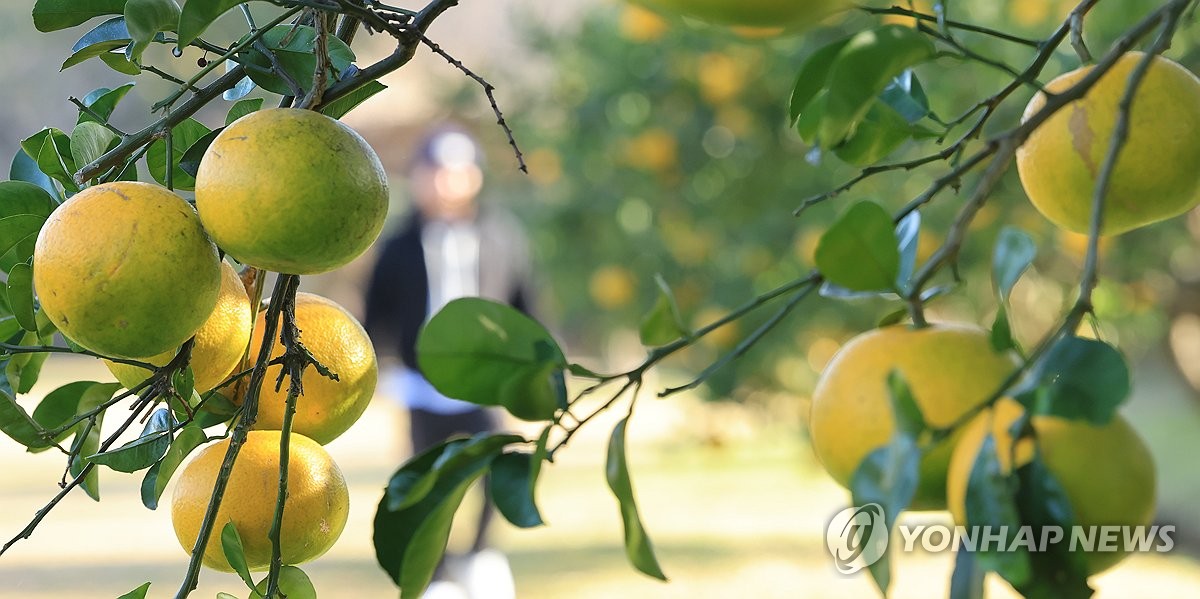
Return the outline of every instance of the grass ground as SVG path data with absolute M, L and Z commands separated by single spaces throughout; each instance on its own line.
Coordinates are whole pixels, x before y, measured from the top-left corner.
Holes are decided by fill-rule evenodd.
M 740 434 L 719 447 L 691 433 L 695 422 L 712 416 L 695 404 L 645 401 L 631 429 L 631 466 L 643 517 L 671 583 L 664 584 L 637 575 L 625 562 L 616 507 L 604 484 L 602 457 L 606 422 L 597 422 L 591 434 L 581 436 L 544 475 L 538 497 L 549 526 L 525 532 L 500 524 L 495 538 L 511 559 L 521 599 L 680 598 L 852 598 L 877 596 L 866 576 L 842 577 L 835 572 L 824 550 L 824 526 L 830 516 L 846 505 L 846 494 L 823 477 L 802 440 L 787 426 L 768 427 L 757 435 Z M 150 597 L 172 597 L 187 563 L 174 537 L 166 510 L 147 511 L 137 498 L 138 478 L 105 472 L 99 505 L 78 494 L 68 498 L 27 541 L 22 541 L 0 560 L 0 599 L 112 599 L 147 580 L 153 581 Z M 323 599 L 397 597 L 395 589 L 374 563 L 370 540 L 370 523 L 382 486 L 399 459 L 403 429 L 398 411 L 382 397 L 355 428 L 329 446 L 351 484 L 352 507 L 349 525 L 337 547 L 307 568 Z M 0 440 L 0 533 L 6 538 L 17 531 L 56 490 L 61 471 L 61 454 L 24 454 L 10 442 Z M 1135 597 L 1179 598 L 1200 596 L 1200 563 L 1182 555 L 1132 557 L 1118 568 L 1095 579 L 1100 599 Z M 892 597 L 944 597 L 952 556 L 917 553 L 900 556 Z M 206 572 L 195 597 L 210 599 L 218 590 L 246 594 L 235 576 Z M 51 364 L 48 379 L 102 377 L 92 366 L 66 360 Z M 719 417 L 732 430 L 749 430 L 734 411 Z M 990 597 L 1012 597 L 998 582 L 992 585 Z

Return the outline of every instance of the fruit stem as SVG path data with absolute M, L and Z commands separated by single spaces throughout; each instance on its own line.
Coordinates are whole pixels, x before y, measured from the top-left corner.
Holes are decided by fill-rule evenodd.
M 281 299 L 282 307 L 283 329 L 280 336 L 285 346 L 285 355 L 289 358 L 281 368 L 281 372 L 287 372 L 290 379 L 281 428 L 281 435 L 279 447 L 279 472 L 277 496 L 271 528 L 268 533 L 272 548 L 272 554 L 264 599 L 270 599 L 280 594 L 279 579 L 282 566 L 281 543 L 282 524 L 287 496 L 289 458 L 290 454 L 290 438 L 297 401 L 302 389 L 300 379 L 307 363 L 304 359 L 308 351 L 300 352 L 297 366 L 295 348 L 300 347 L 295 324 L 295 297 L 299 282 L 299 276 L 289 276 L 290 283 Z

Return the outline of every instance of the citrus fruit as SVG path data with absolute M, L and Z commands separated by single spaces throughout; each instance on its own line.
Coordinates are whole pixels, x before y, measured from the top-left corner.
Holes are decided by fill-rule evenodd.
M 342 472 L 321 445 L 301 435 L 292 434 L 289 445 L 287 500 L 284 511 L 280 539 L 282 563 L 292 565 L 307 562 L 325 553 L 338 540 L 347 520 L 349 505 L 348 491 Z M 233 571 L 223 552 L 220 534 L 226 523 L 232 522 L 238 530 L 248 567 L 254 571 L 267 570 L 271 559 L 271 543 L 268 536 L 274 517 L 280 468 L 279 445 L 282 436 L 279 431 L 250 431 L 234 464 L 203 559 L 204 565 L 220 571 Z M 179 473 L 173 493 L 171 517 L 177 538 L 186 551 L 192 551 L 230 440 L 226 439 L 204 447 Z
M 1008 354 L 995 352 L 991 346 L 988 333 L 974 326 L 951 324 L 938 324 L 918 329 L 897 325 L 869 331 L 849 340 L 832 358 L 820 376 L 813 395 L 810 419 L 812 445 L 823 466 L 838 483 L 848 487 L 857 468 L 871 451 L 888 443 L 896 429 L 887 381 L 890 372 L 896 369 L 907 383 L 928 427 L 933 428 L 947 427 L 987 399 L 1014 369 L 1014 361 Z M 921 460 L 919 485 L 911 506 L 915 509 L 940 509 L 945 506 L 945 472 L 956 439 L 953 435 L 931 449 Z
M 310 274 L 328 271 L 345 264 L 365 251 L 380 233 L 387 212 L 388 190 L 384 170 L 374 151 L 356 132 L 334 119 L 309 110 L 282 108 L 252 112 L 226 127 L 205 152 L 196 177 L 196 203 L 200 217 L 215 242 L 237 261 L 271 271 L 293 274 Z
M 42 227 L 35 244 L 33 274 L 38 298 L 47 317 L 70 339 L 95 353 L 122 358 L 148 357 L 176 348 L 192 336 L 210 314 L 217 299 L 221 278 L 218 255 L 191 206 L 169 190 L 156 185 L 134 182 L 116 182 L 97 185 L 79 192 L 56 209 Z
M 370 339 L 358 321 L 341 306 L 323 297 L 301 292 L 296 295 L 295 317 L 302 344 L 322 364 L 339 377 L 337 381 L 323 376 L 311 366 L 306 368 L 302 377 L 304 394 L 297 399 L 292 430 L 325 444 L 342 434 L 361 416 L 373 396 L 378 374 L 377 361 Z M 259 397 L 259 409 L 254 428 L 276 430 L 282 428 L 288 390 L 287 379 L 276 391 L 275 382 L 283 365 L 269 366 Z M 265 316 L 260 314 L 253 334 L 252 351 L 256 356 L 262 343 Z M 276 339 L 270 354 L 273 359 L 284 354 L 283 345 Z M 236 401 L 240 404 L 244 395 L 239 392 Z
M 642 4 L 660 11 L 699 19 L 713 24 L 765 30 L 778 29 L 800 29 L 814 24 L 838 11 L 849 8 L 853 4 L 847 0 L 636 0 Z
M 1126 420 L 1118 415 L 1103 426 L 1051 416 L 1034 416 L 1032 423 L 1044 463 L 1063 488 L 1073 513 L 1074 524 L 1082 527 L 1103 526 L 1145 526 L 1152 522 L 1155 510 L 1156 470 L 1148 448 Z M 988 431 L 993 435 L 997 457 L 1003 471 L 1011 471 L 1013 453 L 1011 427 L 1024 411 L 1017 401 L 1005 398 L 997 402 L 995 407 L 979 414 L 965 427 L 951 460 L 947 481 L 947 504 L 956 522 L 962 525 L 966 523 L 965 500 L 970 473 Z M 1119 562 L 1125 556 L 1123 551 L 1086 553 L 1088 574 L 1095 574 Z M 1015 455 L 1018 466 L 1028 463 L 1033 457 L 1033 439 L 1024 439 L 1018 443 Z
M 1200 127 L 1200 79 L 1185 68 L 1169 59 L 1154 57 L 1134 97 L 1129 123 L 1129 135 L 1113 171 L 1105 202 L 1102 234 L 1117 234 L 1179 215 L 1200 203 Z M 1035 130 L 1017 152 L 1017 164 L 1021 182 L 1032 203 L 1046 218 L 1062 228 L 1079 233 L 1088 233 L 1096 179 L 1105 161 L 1129 75 L 1145 54 L 1133 52 L 1124 55 L 1082 98 L 1062 108 Z M 1084 78 L 1092 67 L 1084 67 L 1057 77 L 1045 86 L 1052 93 L 1064 91 Z M 1045 105 L 1045 94 L 1039 93 L 1027 104 L 1023 120 L 1028 120 Z
M 229 263 L 222 261 L 220 289 L 217 302 L 209 317 L 196 332 L 190 362 L 194 377 L 194 389 L 199 393 L 205 393 L 215 387 L 231 374 L 239 362 L 249 342 L 253 320 L 248 295 L 238 275 Z M 135 366 L 105 360 L 106 366 L 122 385 L 130 390 L 152 375 L 152 371 Z M 177 352 L 171 350 L 142 360 L 157 366 L 165 366 Z

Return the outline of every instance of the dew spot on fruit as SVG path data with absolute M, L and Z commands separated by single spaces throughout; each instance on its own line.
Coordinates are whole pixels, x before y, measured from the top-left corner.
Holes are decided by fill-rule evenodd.
M 1098 169 L 1093 159 L 1091 150 L 1095 136 L 1089 124 L 1087 110 L 1083 105 L 1076 104 L 1072 109 L 1068 125 L 1075 151 L 1080 156 L 1093 178 L 1097 176 Z

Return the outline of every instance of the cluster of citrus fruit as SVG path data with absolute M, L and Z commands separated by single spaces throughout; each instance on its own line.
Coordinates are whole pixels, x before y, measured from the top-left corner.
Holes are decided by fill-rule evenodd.
M 335 120 L 307 109 L 271 109 L 248 114 L 225 128 L 207 149 L 196 177 L 195 208 L 167 188 L 140 182 L 111 182 L 86 188 L 54 211 L 37 238 L 33 280 L 42 309 L 61 332 L 82 347 L 105 356 L 166 365 L 186 340 L 195 338 L 190 359 L 197 394 L 222 386 L 236 404 L 244 400 L 245 384 L 229 384 L 236 368 L 255 363 L 266 325 L 232 265 L 221 258 L 217 248 L 244 265 L 285 274 L 311 274 L 335 269 L 363 253 L 381 231 L 388 204 L 387 180 L 376 154 L 357 133 Z M 298 292 L 294 312 L 302 342 L 314 358 L 338 376 L 334 381 L 306 368 L 290 439 L 289 484 L 281 541 L 284 564 L 298 564 L 323 554 L 339 536 L 348 516 L 348 493 L 342 473 L 322 446 L 346 431 L 364 412 L 376 386 L 377 364 L 370 340 L 356 319 L 334 301 Z M 268 568 L 272 550 L 267 535 L 273 517 L 280 465 L 280 444 L 287 385 L 278 391 L 273 383 L 282 365 L 269 367 L 257 417 L 233 469 L 217 518 L 217 530 L 232 521 L 239 531 L 250 569 Z M 180 544 L 191 552 L 229 441 L 207 445 L 180 471 L 174 492 L 172 519 Z M 107 361 L 110 370 L 126 388 L 140 385 L 154 372 L 132 365 Z M 231 570 L 219 543 L 209 542 L 203 562 L 214 569 Z M 277 339 L 269 358 L 284 354 Z
M 994 350 L 987 332 L 975 326 L 943 324 L 920 328 L 893 326 L 866 332 L 845 344 L 825 368 L 814 392 L 810 422 L 812 442 L 820 462 L 839 483 L 848 487 L 864 458 L 890 441 L 896 426 L 886 377 L 897 371 L 907 383 L 929 429 L 946 429 L 976 411 L 980 413 L 923 453 L 912 509 L 949 509 L 957 523 L 966 525 L 966 495 L 972 469 L 990 431 L 1000 467 L 1008 473 L 1034 459 L 1033 438 L 1014 439 L 1013 425 L 1026 409 L 1010 397 L 984 405 L 1016 368 L 1015 356 Z M 1127 141 L 1112 171 L 1104 211 L 1102 234 L 1116 234 L 1176 216 L 1200 203 L 1200 139 L 1194 134 L 1200 123 L 1200 79 L 1179 64 L 1154 56 L 1132 101 Z M 1076 526 L 1142 526 L 1152 522 L 1155 502 L 1155 469 L 1149 450 L 1127 421 L 1118 415 L 1105 425 L 1036 414 L 1031 420 L 1040 457 L 1066 493 Z M 1051 221 L 1069 231 L 1088 232 L 1097 178 L 1102 169 L 1131 72 L 1145 54 L 1125 54 L 1082 98 L 1065 106 L 1036 129 L 1017 153 L 1019 174 L 1031 202 Z M 1090 575 L 1112 566 L 1124 556 L 1121 552 L 1089 552 L 1086 566 Z M 1046 85 L 1046 93 L 1061 92 L 1088 76 L 1089 66 L 1063 75 Z M 1032 118 L 1048 101 L 1041 92 L 1028 104 L 1024 119 Z

